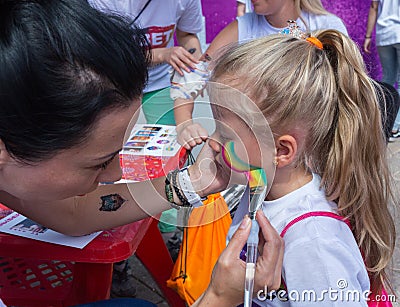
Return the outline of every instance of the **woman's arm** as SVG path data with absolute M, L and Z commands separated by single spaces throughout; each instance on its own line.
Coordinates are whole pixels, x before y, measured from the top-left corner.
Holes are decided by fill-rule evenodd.
M 208 137 L 208 131 L 198 123 L 194 123 L 192 119 L 192 114 L 194 107 L 194 101 L 191 99 L 178 98 L 174 100 L 174 112 L 175 120 L 177 128 L 176 127 L 178 141 L 185 149 L 190 150 L 197 145 L 199 145 L 206 141 Z
M 99 186 L 93 191 L 83 196 L 77 196 L 61 200 L 43 201 L 20 200 L 4 192 L 0 192 L 0 199 L 2 203 L 10 208 L 47 227 L 68 235 L 84 235 L 95 231 L 108 229 L 137 221 L 146 217 L 155 215 L 163 211 L 171 208 L 171 204 L 167 201 L 165 189 L 165 177 L 161 177 L 154 180 L 134 183 L 109 184 Z M 201 161 L 214 161 L 215 154 L 207 141 L 197 158 L 196 163 L 190 167 L 190 179 L 195 190 L 202 196 L 223 190 L 226 186 L 229 179 L 222 176 L 222 167 L 217 161 L 210 163 Z M 172 189 L 175 203 L 181 203 L 174 190 Z
M 202 52 L 200 42 L 197 35 L 192 33 L 187 32 L 177 29 L 176 32 L 176 36 L 178 44 L 183 47 L 187 50 L 195 50 L 195 51 L 191 53 L 197 60 L 202 54 Z
M 217 54 L 218 50 L 225 46 L 238 41 L 238 21 L 234 20 L 227 26 L 215 37 L 206 51 L 202 56 L 201 60 L 206 60 L 207 56 L 213 58 Z
M 152 64 L 167 63 L 171 65 L 180 75 L 183 75 L 182 69 L 188 72 L 198 63 L 197 59 L 201 56 L 201 48 L 199 40 L 196 34 L 185 32 L 177 29 L 176 34 L 177 40 L 180 46 L 176 46 L 168 48 L 156 48 L 152 49 Z M 190 48 L 191 49 L 196 51 L 193 53 L 189 52 Z
M 101 185 L 94 191 L 83 196 L 78 196 L 62 200 L 34 203 L 28 200 L 24 201 L 16 199 L 9 195 L 5 198 L 2 194 L 2 201 L 12 209 L 47 227 L 68 235 L 78 236 L 87 234 L 95 231 L 107 229 L 130 223 L 154 215 L 171 208 L 170 204 L 166 199 L 164 187 L 165 176 L 151 181 L 132 183 L 113 184 Z M 116 206 L 109 206 L 114 203 Z
M 367 27 L 364 44 L 364 50 L 367 54 L 371 52 L 370 47 L 371 49 L 371 39 L 373 30 L 376 24 L 377 18 L 378 6 L 379 2 L 377 1 L 372 1 L 371 4 L 368 17 Z

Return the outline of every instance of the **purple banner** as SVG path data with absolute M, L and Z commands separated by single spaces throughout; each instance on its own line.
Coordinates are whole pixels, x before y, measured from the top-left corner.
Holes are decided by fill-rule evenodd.
M 363 52 L 363 46 L 367 23 L 369 9 L 371 0 L 335 0 L 331 1 L 325 0 L 321 0 L 327 10 L 340 17 L 344 22 L 347 28 L 350 37 L 358 44 L 363 55 L 366 66 L 370 76 L 376 79 L 381 79 L 381 68 L 375 44 L 375 32 L 373 33 L 371 50 L 371 54 L 367 54 Z
M 375 38 L 373 35 L 373 45 L 371 54 L 365 54 L 362 50 L 366 28 L 369 8 L 370 4 L 370 0 L 322 0 L 323 3 L 326 9 L 340 17 L 346 25 L 350 36 L 359 46 L 364 58 L 367 69 L 373 78 L 380 79 L 381 75 L 381 69 L 375 45 Z M 206 17 L 206 40 L 209 44 L 215 36 L 229 23 L 236 17 L 236 0 L 221 0 L 217 1 L 213 0 L 202 0 L 203 15 Z

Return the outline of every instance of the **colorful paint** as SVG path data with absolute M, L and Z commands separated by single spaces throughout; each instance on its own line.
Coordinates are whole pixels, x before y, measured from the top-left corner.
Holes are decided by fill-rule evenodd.
M 249 184 L 249 188 L 260 186 L 267 186 L 267 179 L 265 171 L 261 168 L 250 164 L 244 161 L 238 157 L 234 149 L 234 142 L 230 141 L 222 145 L 222 152 L 221 152 L 224 162 L 233 170 L 237 172 L 242 172 L 246 174 Z

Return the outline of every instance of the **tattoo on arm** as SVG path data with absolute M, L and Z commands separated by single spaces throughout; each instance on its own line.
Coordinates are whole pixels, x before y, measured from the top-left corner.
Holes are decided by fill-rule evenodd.
M 102 196 L 100 197 L 101 201 L 101 207 L 98 209 L 101 211 L 115 211 L 119 209 L 122 205 L 123 203 L 127 201 L 128 200 L 123 199 L 119 194 L 109 194 L 111 195 Z

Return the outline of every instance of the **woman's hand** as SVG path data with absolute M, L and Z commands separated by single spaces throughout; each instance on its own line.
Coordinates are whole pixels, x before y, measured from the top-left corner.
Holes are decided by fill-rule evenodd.
M 202 149 L 196 159 L 196 162 L 190 166 L 188 170 L 191 182 L 196 193 L 202 197 L 219 192 L 223 190 L 228 186 L 231 175 L 228 168 L 220 164 L 217 158 L 219 152 L 210 146 L 210 138 L 205 143 Z
M 282 267 L 284 254 L 284 241 L 261 210 L 256 213 L 256 218 L 261 230 L 261 234 L 259 240 L 259 255 L 257 261 L 255 280 L 255 294 L 260 290 L 266 290 L 270 291 L 279 289 L 281 282 Z
M 364 51 L 369 54 L 370 52 L 371 54 L 371 37 L 367 37 L 369 38 L 365 38 L 365 40 L 363 46 Z
M 199 306 L 216 304 L 220 307 L 227 306 L 235 306 L 243 302 L 246 264 L 239 257 L 241 251 L 246 242 L 250 232 L 250 219 L 246 216 L 243 220 L 240 226 L 233 236 L 225 250 L 221 254 L 214 268 L 210 284 L 208 288 L 204 294 L 195 305 Z M 254 291 L 255 297 L 260 290 L 265 291 L 266 289 L 270 291 L 278 289 L 281 283 L 281 274 L 284 250 L 284 244 L 283 240 L 269 222 L 262 212 L 258 210 L 257 218 L 261 231 L 261 237 L 259 249 L 260 253 L 257 261 L 255 278 Z

